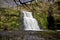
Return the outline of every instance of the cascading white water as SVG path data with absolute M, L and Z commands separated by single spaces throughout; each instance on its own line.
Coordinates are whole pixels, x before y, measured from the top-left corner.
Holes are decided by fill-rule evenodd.
M 38 25 L 37 21 L 34 17 L 33 19 L 32 12 L 23 11 L 23 18 L 24 26 L 24 30 L 30 30 L 39 31 L 40 29 Z

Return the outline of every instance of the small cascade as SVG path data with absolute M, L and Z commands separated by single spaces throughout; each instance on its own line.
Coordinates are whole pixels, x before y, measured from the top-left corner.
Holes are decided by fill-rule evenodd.
M 23 15 L 23 18 L 24 30 L 28 30 L 35 31 L 39 31 L 40 29 L 37 21 L 34 17 L 33 19 L 32 12 L 22 11 Z

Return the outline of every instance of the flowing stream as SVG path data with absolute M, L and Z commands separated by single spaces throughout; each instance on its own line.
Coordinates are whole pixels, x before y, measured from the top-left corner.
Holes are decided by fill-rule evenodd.
M 33 19 L 32 12 L 22 11 L 23 15 L 23 18 L 24 30 L 28 30 L 37 31 L 41 30 L 40 29 L 37 21 L 34 17 Z
M 26 36 L 25 34 L 23 40 L 47 40 L 45 38 L 40 35 L 37 35 L 35 31 L 34 33 L 31 32 L 27 33 L 26 32 Z

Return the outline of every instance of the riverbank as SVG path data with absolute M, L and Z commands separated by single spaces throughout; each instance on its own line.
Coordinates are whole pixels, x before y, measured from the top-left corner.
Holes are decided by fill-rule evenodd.
M 60 32 L 50 31 L 46 31 L 48 32 L 44 31 L 37 32 L 29 31 L 0 31 L 0 39 L 5 40 L 23 40 L 23 39 L 26 35 L 27 37 L 30 36 L 38 36 L 39 38 L 43 38 L 45 40 L 60 40 L 60 34 L 57 34 Z

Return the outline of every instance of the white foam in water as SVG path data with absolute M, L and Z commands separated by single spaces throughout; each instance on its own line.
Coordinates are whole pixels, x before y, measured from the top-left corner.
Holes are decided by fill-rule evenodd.
M 37 21 L 34 17 L 33 19 L 32 12 L 23 11 L 23 15 L 24 13 L 23 17 L 24 21 L 23 19 L 24 25 L 24 30 L 30 30 L 39 31 L 40 29 Z

